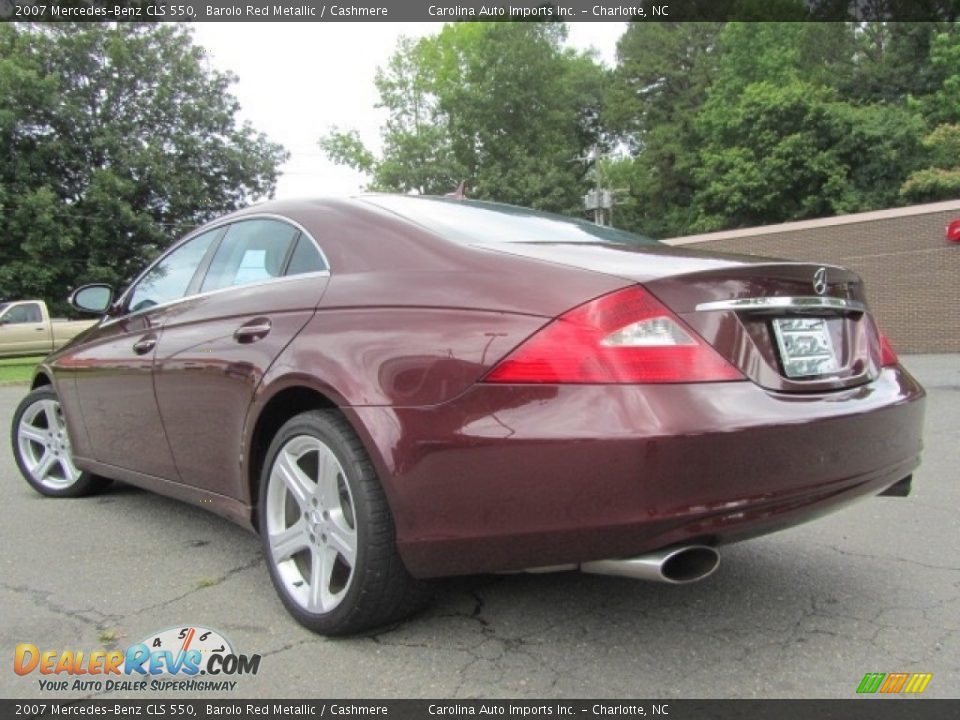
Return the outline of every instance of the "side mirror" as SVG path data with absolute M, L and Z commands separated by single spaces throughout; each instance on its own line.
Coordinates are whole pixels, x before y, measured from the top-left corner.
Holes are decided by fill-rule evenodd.
M 73 291 L 68 299 L 69 304 L 79 311 L 85 313 L 104 314 L 110 306 L 113 298 L 113 290 L 111 286 L 104 284 L 88 284 L 80 287 Z

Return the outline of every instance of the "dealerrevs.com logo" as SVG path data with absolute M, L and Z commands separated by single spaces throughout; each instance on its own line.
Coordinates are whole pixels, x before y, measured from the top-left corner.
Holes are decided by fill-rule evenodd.
M 38 682 L 41 691 L 67 691 L 71 690 L 102 692 L 127 691 L 230 691 L 235 689 L 237 681 L 229 678 L 257 674 L 261 659 L 259 654 L 247 655 L 235 653 L 231 643 L 218 631 L 199 626 L 180 626 L 166 629 L 153 634 L 123 650 L 42 650 L 34 643 L 21 643 L 16 646 L 14 656 L 14 672 L 22 676 L 39 675 Z

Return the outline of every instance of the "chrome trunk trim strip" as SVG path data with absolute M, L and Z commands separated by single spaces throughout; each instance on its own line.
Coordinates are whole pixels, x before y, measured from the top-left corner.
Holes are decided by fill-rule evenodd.
M 846 312 L 866 312 L 866 307 L 862 302 L 843 298 L 808 296 L 780 296 L 774 297 L 741 298 L 701 303 L 695 307 L 695 311 L 710 311 L 723 310 L 746 311 L 791 310 L 798 311 L 813 311 L 826 310 Z

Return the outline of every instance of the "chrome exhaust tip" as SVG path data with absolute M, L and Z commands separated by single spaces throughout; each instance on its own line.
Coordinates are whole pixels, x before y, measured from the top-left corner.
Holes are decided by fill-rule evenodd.
M 720 559 L 719 553 L 713 547 L 697 545 L 668 548 L 635 558 L 594 561 L 580 564 L 580 570 L 588 573 L 610 575 L 675 584 L 684 584 L 700 580 L 709 576 L 718 568 Z

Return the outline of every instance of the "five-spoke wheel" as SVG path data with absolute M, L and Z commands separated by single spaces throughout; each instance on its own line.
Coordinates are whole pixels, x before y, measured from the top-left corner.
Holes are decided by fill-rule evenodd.
M 74 464 L 71 445 L 58 396 L 52 387 L 45 386 L 34 390 L 26 396 L 15 411 L 12 429 L 12 442 L 15 458 L 22 473 L 32 487 L 42 494 L 53 496 L 70 497 L 85 495 L 101 489 L 109 482 L 81 471 Z
M 284 604 L 297 620 L 317 633 L 338 634 L 353 632 L 397 619 L 417 609 L 426 597 L 423 586 L 407 573 L 396 551 L 393 521 L 376 473 L 360 442 L 342 415 L 334 410 L 316 410 L 297 415 L 280 428 L 270 445 L 262 473 L 259 507 L 259 525 L 272 578 Z
M 351 581 L 357 560 L 357 535 L 354 505 L 343 469 L 330 447 L 311 435 L 301 435 L 292 438 L 281 448 L 272 465 L 266 502 L 266 535 L 272 559 L 289 595 L 309 612 L 329 612 L 342 602 Z

